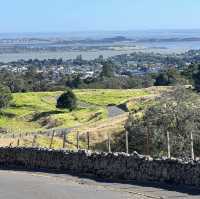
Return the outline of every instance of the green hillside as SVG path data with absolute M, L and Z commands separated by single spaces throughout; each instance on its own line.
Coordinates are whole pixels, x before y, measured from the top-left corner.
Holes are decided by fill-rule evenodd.
M 146 90 L 105 90 L 99 89 L 101 90 L 74 90 L 79 102 L 79 105 L 77 110 L 70 112 L 67 110 L 62 110 L 55 107 L 57 98 L 62 92 L 41 92 L 19 93 L 13 94 L 13 100 L 10 107 L 0 112 L 0 127 L 16 133 L 20 132 L 21 133 L 32 132 L 53 128 L 61 128 L 65 127 L 67 128 L 85 124 L 91 123 L 102 120 L 107 118 L 107 112 L 106 105 L 111 104 L 119 104 L 127 101 L 132 98 L 144 96 L 147 96 L 151 93 Z

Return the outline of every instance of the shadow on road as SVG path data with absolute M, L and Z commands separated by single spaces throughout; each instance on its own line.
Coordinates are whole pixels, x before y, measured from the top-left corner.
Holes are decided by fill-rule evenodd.
M 81 180 L 92 181 L 106 185 L 116 184 L 120 184 L 126 186 L 126 185 L 130 187 L 128 188 L 132 188 L 129 186 L 133 186 L 133 188 L 137 187 L 150 188 L 154 188 L 160 190 L 169 191 L 186 194 L 193 196 L 200 196 L 200 188 L 196 187 L 187 186 L 183 185 L 179 185 L 167 183 L 153 182 L 138 182 L 134 180 L 117 180 L 111 179 L 113 180 L 108 179 L 104 179 L 93 176 L 95 175 L 87 174 L 81 174 L 81 175 L 69 172 L 59 172 L 55 170 L 37 169 L 25 169 L 1 168 L 1 170 L 10 171 L 22 171 L 29 172 L 33 173 L 33 172 L 37 174 L 37 173 L 54 174 L 63 176 L 65 175 L 69 175 L 73 177 L 77 177 Z

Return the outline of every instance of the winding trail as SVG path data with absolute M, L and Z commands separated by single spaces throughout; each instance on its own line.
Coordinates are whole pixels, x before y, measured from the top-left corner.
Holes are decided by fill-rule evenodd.
M 114 105 L 110 106 L 105 106 L 106 110 L 107 108 L 108 115 L 108 119 L 111 119 L 119 116 L 125 114 L 123 113 L 127 113 L 125 111 L 118 107 Z M 55 129 L 54 132 L 58 135 L 62 135 L 64 131 L 67 134 L 74 130 L 75 129 L 80 127 L 84 125 L 85 124 L 80 124 L 82 125 L 78 125 L 71 128 L 61 128 Z M 79 101 L 79 106 L 80 106 L 84 108 L 101 108 L 104 106 L 101 106 L 97 105 L 84 102 L 83 101 Z M 44 133 L 52 133 L 54 131 L 52 130 L 50 129 L 43 132 Z
M 111 118 L 116 117 L 125 113 L 125 111 L 120 108 L 116 106 L 109 106 L 107 107 L 108 113 L 108 118 Z

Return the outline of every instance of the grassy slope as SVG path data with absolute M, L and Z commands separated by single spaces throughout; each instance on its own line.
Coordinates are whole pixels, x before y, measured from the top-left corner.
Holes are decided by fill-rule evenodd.
M 126 121 L 128 118 L 128 112 L 113 118 L 109 118 L 98 122 L 92 123 L 86 126 L 84 125 L 76 129 L 69 134 L 68 138 L 72 143 L 76 143 L 76 135 L 77 131 L 79 131 L 81 135 L 81 145 L 84 149 L 86 146 L 87 140 L 85 139 L 87 130 L 89 133 L 90 131 L 90 140 L 92 147 L 95 147 L 95 149 L 99 149 L 98 147 L 106 149 L 106 145 L 108 136 L 109 133 L 113 138 L 117 135 L 121 133 L 124 129 L 124 125 Z M 150 87 L 152 88 L 137 90 L 120 90 L 115 90 L 115 96 L 117 95 L 120 97 L 117 99 L 112 97 L 113 101 L 110 103 L 120 104 L 124 102 L 125 103 L 126 103 L 129 110 L 135 112 L 140 113 L 155 101 L 155 98 L 161 95 L 162 93 L 167 91 L 167 90 L 173 88 L 171 87 Z M 109 95 L 110 91 L 108 90 L 104 95 L 104 97 Z M 89 98 L 90 102 L 92 102 L 94 98 Z M 99 102 L 104 104 L 106 99 L 103 100 L 105 101 Z M 69 146 L 74 148 L 74 145 Z M 104 93 L 104 90 L 100 91 Z
M 123 103 L 129 99 L 135 97 L 139 97 L 148 95 L 150 93 L 146 90 L 142 89 L 131 89 L 125 90 L 115 89 L 117 90 L 110 89 L 104 90 L 106 89 L 97 89 L 89 90 L 85 89 L 87 90 L 76 90 L 76 93 L 79 99 L 85 102 L 97 105 L 101 105 L 103 106 L 111 104 L 119 105 L 117 104 Z
M 71 144 L 67 143 L 72 149 L 76 143 L 76 132 L 78 131 L 83 134 L 81 136 L 83 141 L 80 143 L 83 148 L 86 142 L 84 138 L 85 132 L 90 131 L 91 135 L 91 143 L 94 144 L 105 141 L 107 138 L 107 133 L 115 134 L 122 130 L 128 115 L 127 113 L 124 114 L 115 118 L 108 118 L 107 113 L 106 105 L 112 104 L 116 104 L 116 105 L 127 102 L 127 103 L 131 111 L 139 108 L 137 107 L 143 108 L 143 104 L 147 103 L 142 99 L 153 99 L 152 96 L 156 95 L 165 88 L 152 88 L 148 89 L 112 90 L 105 90 L 101 89 L 97 90 L 74 90 L 75 94 L 80 102 L 77 110 L 70 112 L 66 110 L 60 110 L 55 108 L 56 101 L 56 97 L 62 93 L 60 92 L 49 92 L 27 93 L 18 93 L 13 95 L 14 99 L 11 107 L 4 110 L 0 115 L 0 127 L 10 129 L 11 132 L 17 133 L 34 132 L 40 130 L 45 130 L 45 126 L 41 126 L 40 120 L 46 118 L 60 122 L 56 128 L 67 127 L 78 127 L 69 134 L 68 139 Z M 41 146 L 48 146 L 51 138 L 43 136 L 38 136 L 37 143 Z M 23 145 L 30 145 L 34 136 L 23 139 Z M 56 138 L 54 147 L 62 147 L 62 141 L 60 138 Z M 16 146 L 16 139 L 6 139 L 6 146 L 11 140 Z M 100 113 L 96 117 L 96 112 Z M 0 145 L 2 145 L 1 141 Z
M 94 104 L 99 106 L 90 106 L 83 108 L 79 107 L 78 109 L 72 112 L 68 112 L 67 110 L 60 110 L 55 108 L 56 101 L 56 97 L 60 95 L 60 92 L 54 92 L 22 93 L 18 93 L 13 95 L 14 98 L 12 102 L 12 106 L 6 109 L 1 113 L 0 118 L 0 127 L 6 128 L 16 132 L 21 131 L 30 131 L 41 130 L 45 128 L 40 125 L 38 121 L 33 119 L 33 115 L 39 114 L 38 120 L 44 117 L 49 117 L 53 120 L 57 120 L 61 124 L 57 127 L 71 127 L 79 125 L 98 120 L 107 118 L 107 111 L 104 106 L 110 104 L 118 104 L 128 100 L 129 98 L 148 95 L 148 92 L 143 90 L 74 90 L 79 100 L 90 104 Z M 99 118 L 95 118 L 95 113 L 101 112 Z

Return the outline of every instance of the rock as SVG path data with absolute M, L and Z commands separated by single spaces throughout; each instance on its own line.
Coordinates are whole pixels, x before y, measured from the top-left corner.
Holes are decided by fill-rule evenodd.
M 141 182 L 147 181 L 166 182 L 177 184 L 181 184 L 200 187 L 200 160 L 192 161 L 172 158 L 170 159 L 167 158 L 155 159 L 149 156 L 145 156 L 141 155 L 136 152 L 132 154 L 120 153 L 100 153 L 84 150 L 73 151 L 63 150 L 57 150 L 41 148 L 18 148 L 0 147 L 0 167 L 8 169 L 10 168 L 15 169 L 29 169 L 33 170 L 38 169 L 44 169 L 62 172 L 64 173 L 87 174 L 107 179 L 134 180 Z

